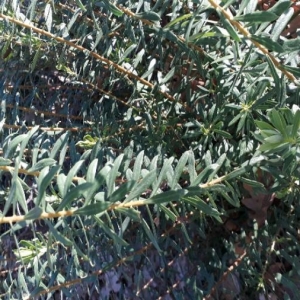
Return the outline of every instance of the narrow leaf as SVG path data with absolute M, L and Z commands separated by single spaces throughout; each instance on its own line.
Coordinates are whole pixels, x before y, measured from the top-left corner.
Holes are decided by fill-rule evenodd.
M 59 138 L 55 143 L 52 149 L 50 154 L 50 158 L 52 158 L 54 159 L 56 155 L 63 145 L 64 145 L 68 142 L 69 134 L 70 136 L 69 132 L 67 132 L 65 133 L 59 137 Z
M 152 170 L 138 183 L 135 186 L 128 196 L 124 201 L 124 203 L 126 203 L 138 197 L 152 184 L 156 177 L 156 170 Z
M 15 181 L 16 183 L 16 194 L 15 196 L 20 206 L 21 206 L 25 213 L 29 212 L 28 211 L 28 206 L 26 202 L 26 198 L 24 190 L 24 188 L 27 188 L 28 190 L 28 187 L 18 176 Z
M 46 190 L 49 185 L 60 168 L 60 166 L 54 166 L 48 172 L 48 167 L 44 168 L 43 170 L 47 171 L 47 174 L 43 173 L 41 173 L 38 181 L 38 190 L 39 192 L 37 197 L 35 201 L 36 206 L 39 206 L 41 202 L 44 198 Z
M 159 21 L 161 20 L 160 16 L 156 13 L 152 11 L 146 11 L 148 12 L 144 12 L 135 14 L 135 18 L 136 17 L 140 19 L 144 19 L 154 22 Z
M 233 171 L 226 175 L 225 180 L 228 181 L 232 179 L 242 175 L 247 171 L 245 167 L 241 167 L 243 168 L 239 168 Z
M 118 175 L 118 171 L 123 159 L 124 155 L 125 154 L 122 154 L 118 156 L 114 162 L 114 164 L 110 172 L 107 180 L 108 196 L 109 196 L 114 192 L 115 188 L 115 181 Z
M 81 13 L 81 9 L 79 8 L 75 10 L 74 9 L 72 16 L 69 21 L 68 25 L 67 26 L 68 31 L 69 31 L 75 22 L 78 18 L 78 17 Z
M 283 53 L 284 51 L 283 47 L 279 44 L 268 37 L 266 37 L 251 35 L 251 40 L 253 40 L 257 42 L 268 49 L 268 50 L 273 51 L 280 53 Z
M 187 14 L 183 15 L 175 19 L 163 27 L 166 28 L 171 27 L 178 23 L 188 19 L 192 17 L 192 14 Z
M 143 218 L 141 221 L 142 226 L 148 237 L 152 243 L 153 245 L 157 250 L 157 251 L 161 252 L 162 251 L 159 246 L 158 243 L 157 238 L 154 236 L 145 220 Z
M 63 197 L 65 184 L 66 178 L 67 176 L 65 174 L 61 173 L 57 176 L 57 183 L 60 196 Z
M 204 189 L 198 186 L 191 186 L 185 189 L 187 192 L 186 196 L 188 197 L 197 196 L 198 196 L 206 192 L 206 189 Z
M 222 195 L 224 199 L 226 199 L 228 203 L 235 207 L 240 207 L 240 203 L 237 198 L 234 199 L 230 197 L 227 193 L 221 192 L 221 196 Z
M 125 208 L 119 207 L 121 208 L 117 208 L 114 210 L 126 216 L 127 217 L 129 217 L 132 221 L 139 222 L 141 221 L 141 217 L 140 214 L 141 214 L 138 210 L 131 208 Z
M 280 86 L 280 80 L 277 72 L 278 72 L 274 65 L 273 61 L 267 56 L 266 58 L 267 58 L 268 63 L 270 67 L 270 71 L 274 79 L 274 81 L 276 89 L 278 89 L 278 94 L 280 91 L 279 92 Z
M 144 155 L 144 151 L 141 151 L 138 155 L 135 161 L 134 167 L 133 170 L 133 175 L 132 179 L 137 181 L 138 180 L 140 179 L 141 173 L 141 169 L 143 161 Z
M 0 166 L 7 166 L 11 164 L 13 162 L 11 160 L 3 158 L 4 157 L 0 157 Z
M 99 202 L 85 206 L 82 208 L 78 209 L 73 213 L 75 214 L 84 216 L 95 215 L 96 215 L 106 210 L 110 207 L 112 203 L 106 201 L 104 202 Z
M 77 4 L 81 9 L 81 10 L 85 12 L 86 10 L 86 9 L 82 2 L 80 1 L 82 0 L 75 0 Z
M 290 145 L 290 143 L 289 142 L 283 143 L 284 142 L 279 142 L 277 143 L 266 143 L 262 144 L 259 148 L 259 151 L 263 152 L 268 151 L 278 152 L 282 150 L 287 149 Z
M 224 26 L 224 27 L 228 32 L 232 39 L 237 42 L 240 42 L 240 38 L 236 30 L 228 20 L 224 17 L 222 13 L 221 12 L 220 17 L 221 21 Z
M 270 119 L 274 127 L 284 136 L 286 136 L 286 127 L 287 125 L 282 115 L 276 109 L 272 109 L 269 115 L 270 117 Z
M 9 158 L 11 154 L 15 154 L 15 151 L 18 145 L 26 138 L 26 134 L 22 134 L 17 136 L 9 143 L 9 145 L 6 152 L 5 150 L 4 157 L 5 159 Z
M 97 216 L 93 216 L 93 218 L 103 230 L 111 239 L 112 237 L 112 239 L 116 245 L 124 246 L 128 246 L 128 243 L 120 237 L 110 228 L 99 218 Z
M 283 48 L 285 52 L 285 53 L 289 53 L 295 51 L 299 51 L 300 47 L 300 38 L 298 37 L 299 38 L 292 39 L 288 39 L 283 41 Z
M 214 132 L 227 139 L 231 139 L 232 137 L 232 135 L 231 134 L 227 132 L 222 130 L 214 129 Z
M 111 203 L 114 203 L 119 201 L 122 202 L 127 194 L 129 194 L 129 193 L 132 189 L 136 183 L 136 181 L 127 181 L 127 182 L 123 184 L 114 191 L 108 199 Z
M 78 198 L 83 196 L 84 193 L 92 187 L 93 187 L 93 184 L 88 182 L 81 184 L 70 190 L 68 192 L 65 196 L 62 201 L 58 207 L 56 211 L 60 211 L 70 204 L 71 201 L 78 199 Z
M 73 180 L 73 179 L 81 167 L 84 162 L 84 160 L 79 160 L 71 169 L 68 174 L 65 182 L 64 191 L 62 196 L 64 197 L 67 193 L 70 187 Z
M 217 166 L 215 167 L 213 172 L 209 175 L 207 180 L 208 182 L 211 181 L 221 167 L 224 162 L 226 159 L 226 155 L 224 152 L 219 158 L 216 164 Z
M 83 196 L 85 199 L 85 204 L 83 205 L 87 205 L 90 204 L 91 201 L 93 196 L 100 188 L 105 182 L 106 178 L 107 178 L 109 173 L 111 169 L 111 167 L 110 165 L 106 165 L 105 167 L 100 170 L 100 171 L 90 183 L 91 183 L 91 187 L 88 189 L 84 191 Z
M 52 22 L 52 11 L 51 4 L 49 3 L 47 3 L 45 7 L 44 18 L 45 16 L 45 23 L 47 27 L 47 29 L 50 33 L 51 32 Z
M 265 142 L 268 143 L 272 144 L 276 144 L 284 142 L 284 137 L 280 134 L 275 134 L 277 135 L 273 135 L 269 137 L 265 138 Z
M 276 1 L 275 5 L 268 9 L 268 11 L 275 14 L 279 16 L 281 16 L 283 12 L 291 6 L 292 2 L 293 1 L 287 0 Z
M 291 8 L 287 11 L 282 11 L 279 15 L 279 17 L 276 22 L 272 31 L 272 40 L 276 41 L 279 37 L 284 29 L 285 29 L 287 25 L 290 21 L 293 16 L 294 12 L 294 10 L 295 9 Z
M 297 110 L 294 116 L 292 128 L 291 135 L 293 138 L 297 138 L 298 134 L 298 131 L 300 127 L 300 110 Z
M 36 207 L 32 209 L 25 215 L 25 220 L 37 220 L 39 218 L 43 211 L 42 210 L 40 207 Z
M 191 184 L 191 186 L 195 186 L 198 185 L 204 181 L 206 177 L 207 177 L 214 172 L 214 170 L 218 169 L 220 166 L 217 164 L 212 164 L 208 166 L 197 176 L 197 177 Z
M 51 166 L 55 164 L 57 162 L 54 159 L 50 158 L 47 158 L 43 159 L 38 162 L 33 166 L 29 169 L 28 168 L 28 172 L 32 172 L 39 171 L 44 168 L 48 166 Z
M 176 68 L 174 67 L 171 68 L 171 69 L 165 76 L 161 81 L 160 84 L 164 84 L 168 82 L 170 79 L 174 78 L 174 76 Z
M 173 190 L 161 193 L 154 196 L 144 201 L 145 204 L 160 204 L 165 203 L 165 204 L 172 201 L 178 201 L 186 194 L 186 190 L 182 189 L 174 191 Z
M 242 177 L 241 176 L 240 180 L 245 183 L 253 187 L 261 189 L 265 189 L 264 184 L 260 182 L 257 182 L 257 181 Z
M 194 196 L 196 197 L 184 197 L 183 200 L 184 201 L 192 205 L 197 208 L 205 214 L 213 217 L 218 221 L 221 223 L 222 223 L 222 221 L 220 217 L 220 213 L 218 211 L 207 204 L 202 200 L 198 197 Z
M 195 168 L 196 164 L 195 159 L 194 152 L 190 150 L 189 152 L 188 165 L 188 169 L 190 180 L 190 182 L 193 182 L 197 176 L 196 167 Z
M 177 165 L 174 171 L 174 175 L 172 183 L 170 187 L 171 189 L 175 189 L 175 187 L 176 187 L 186 165 L 189 155 L 189 151 L 186 151 L 181 157 L 179 160 Z
M 171 158 L 164 160 L 164 163 L 159 175 L 158 178 L 153 185 L 153 190 L 151 194 L 151 196 L 155 195 L 164 178 L 166 177 L 166 173 L 168 172 L 171 167 L 171 165 L 174 159 L 172 156 Z
M 237 21 L 247 22 L 254 23 L 258 23 L 271 22 L 277 19 L 278 17 L 276 14 L 268 11 L 257 11 L 252 13 L 238 16 L 234 17 L 234 20 Z
M 123 15 L 123 12 L 112 3 L 108 0 L 103 0 L 110 12 L 112 12 L 115 16 L 119 17 Z
M 93 182 L 95 179 L 95 177 L 97 169 L 98 163 L 98 159 L 94 159 L 90 164 L 87 171 L 86 180 L 88 182 Z
M 49 233 L 53 235 L 55 239 L 66 247 L 72 246 L 73 245 L 72 241 L 71 241 L 65 237 L 60 233 L 59 233 L 49 220 L 45 219 L 44 221 L 47 225 L 49 228 Z
M 288 66 L 284 65 L 286 66 L 283 66 L 284 69 L 288 71 L 294 75 L 298 77 L 300 77 L 300 68 L 296 67 L 292 67 Z
M 118 64 L 121 64 L 130 54 L 135 48 L 136 50 L 137 44 L 133 44 L 131 45 L 127 48 L 122 56 L 119 61 Z

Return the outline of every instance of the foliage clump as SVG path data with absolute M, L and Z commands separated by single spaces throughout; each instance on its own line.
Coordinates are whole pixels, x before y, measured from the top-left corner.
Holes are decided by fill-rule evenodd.
M 141 298 L 162 299 L 295 299 L 299 291 L 299 147 L 300 135 L 299 82 L 299 39 L 295 30 L 298 6 L 290 1 L 223 1 L 220 5 L 213 0 L 203 1 L 158 0 L 154 1 L 2 1 L 0 5 L 0 75 L 1 99 L 0 110 L 1 156 L 0 160 L 1 268 L 0 294 L 2 299 L 137 299 Z

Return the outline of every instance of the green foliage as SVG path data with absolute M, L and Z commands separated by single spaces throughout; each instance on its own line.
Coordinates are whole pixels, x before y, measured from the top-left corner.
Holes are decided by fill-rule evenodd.
M 299 107 L 299 38 L 288 38 L 282 33 L 292 20 L 294 10 L 290 1 L 281 0 L 267 10 L 258 8 L 255 1 L 222 1 L 223 8 L 214 1 L 131 1 L 127 0 L 111 1 L 33 1 L 1 1 L 0 6 L 0 120 L 0 139 L 2 156 L 0 160 L 1 272 L 5 275 L 0 285 L 1 299 L 99 298 L 104 299 L 170 298 L 211 299 L 266 299 L 272 297 L 295 299 L 299 291 L 299 179 L 300 112 Z

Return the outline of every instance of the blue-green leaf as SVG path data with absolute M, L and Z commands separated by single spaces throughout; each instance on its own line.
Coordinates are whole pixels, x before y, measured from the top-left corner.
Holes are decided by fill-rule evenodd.
M 140 19 L 144 19 L 154 22 L 159 21 L 161 20 L 160 16 L 156 13 L 152 11 L 146 11 L 148 12 L 144 12 L 135 14 L 135 18 L 136 17 Z
M 36 207 L 32 209 L 25 215 L 25 220 L 35 220 L 39 218 L 43 211 L 42 210 L 40 207 Z
M 62 201 L 58 207 L 56 211 L 60 211 L 70 204 L 71 201 L 78 199 L 78 198 L 83 196 L 84 193 L 93 187 L 93 184 L 88 182 L 81 184 L 69 190 L 66 194 Z
M 44 159 L 43 159 L 37 162 L 35 165 L 28 169 L 28 172 L 32 172 L 39 171 L 44 168 L 48 166 L 51 166 L 55 164 L 57 162 L 54 159 L 50 158 L 46 158 Z
M 142 219 L 141 222 L 142 226 L 148 237 L 154 246 L 157 250 L 157 251 L 161 252 L 162 251 L 159 246 L 158 244 L 158 240 L 157 239 L 151 231 L 148 225 L 144 219 Z
M 207 204 L 197 196 L 193 196 L 195 197 L 184 197 L 183 200 L 184 201 L 187 203 L 188 203 L 197 208 L 205 214 L 213 217 L 218 221 L 221 223 L 222 223 L 222 221 L 220 217 L 220 213 L 214 208 L 213 208 Z
M 63 196 L 62 194 L 63 198 L 67 193 L 72 183 L 73 179 L 81 167 L 84 162 L 84 160 L 78 160 L 80 161 L 76 162 L 74 166 L 72 167 L 67 176 L 65 182 Z
M 125 196 L 130 192 L 136 183 L 135 181 L 127 181 L 127 182 L 123 184 L 119 187 L 112 193 L 108 199 L 111 203 L 124 200 Z
M 108 176 L 107 182 L 108 192 L 108 196 L 109 196 L 114 192 L 115 188 L 115 181 L 118 175 L 118 171 L 123 159 L 124 155 L 125 154 L 122 154 L 118 156 L 114 162 L 114 164 Z
M 185 151 L 179 160 L 176 167 L 174 171 L 174 175 L 173 180 L 170 187 L 171 189 L 175 189 L 175 187 L 176 187 L 186 165 L 189 155 L 189 151 Z
M 52 158 L 54 159 L 59 150 L 66 144 L 67 144 L 70 133 L 69 132 L 65 132 L 67 133 L 62 134 L 59 138 L 55 143 L 52 149 L 50 154 L 50 158 Z
M 236 30 L 228 20 L 224 17 L 222 13 L 221 12 L 220 17 L 221 21 L 224 26 L 224 27 L 228 32 L 232 39 L 237 42 L 241 42 L 239 41 L 241 40 Z
M 60 233 L 57 230 L 52 224 L 49 220 L 45 219 L 44 221 L 47 225 L 49 228 L 49 233 L 53 235 L 55 239 L 66 247 L 72 246 L 73 245 L 72 241 L 65 237 Z
M 41 173 L 39 177 L 38 184 L 38 188 L 39 192 L 35 202 L 36 205 L 39 206 L 41 202 L 44 198 L 46 190 L 56 174 L 60 168 L 60 166 L 54 166 L 48 172 L 48 167 L 44 168 Z
M 115 16 L 119 17 L 123 15 L 123 12 L 115 5 L 108 0 L 103 0 L 110 12 L 114 14 Z
M 145 192 L 148 187 L 153 183 L 156 178 L 156 170 L 152 170 L 139 182 L 138 182 L 128 196 L 124 201 L 125 203 L 130 201 L 134 199 L 139 197 L 143 192 Z
M 7 166 L 11 164 L 13 162 L 11 160 L 3 158 L 4 157 L 0 157 L 0 166 Z
M 178 201 L 187 193 L 186 190 L 182 189 L 178 190 L 172 191 L 174 190 L 163 192 L 152 197 L 144 201 L 145 204 L 157 204 L 166 203 L 175 201 L 174 202 Z
M 268 11 L 257 11 L 252 13 L 238 16 L 234 17 L 234 20 L 237 21 L 247 22 L 254 23 L 258 23 L 271 22 L 277 19 L 278 17 L 276 14 Z
M 73 213 L 76 214 L 86 216 L 92 215 L 96 215 L 106 210 L 110 207 L 112 203 L 108 202 L 109 201 L 101 202 L 99 200 L 99 202 L 85 206 L 82 208 L 78 209 Z
M 288 71 L 294 75 L 298 77 L 300 77 L 300 68 L 296 67 L 292 67 L 285 65 L 284 64 L 283 68 Z
M 198 185 L 203 182 L 206 178 L 212 174 L 215 174 L 215 170 L 219 169 L 220 165 L 216 164 L 212 164 L 208 166 L 203 170 L 201 172 L 197 177 L 191 184 L 191 186 L 195 186 Z
M 96 222 L 110 238 L 112 238 L 115 244 L 118 245 L 124 246 L 128 246 L 128 244 L 125 240 L 120 237 L 110 228 L 99 218 L 97 216 L 93 216 L 93 218 Z
M 261 36 L 251 35 L 251 40 L 258 42 L 260 44 L 268 49 L 268 50 L 273 51 L 280 53 L 283 53 L 284 51 L 283 47 L 279 44 L 268 37 L 264 36 Z

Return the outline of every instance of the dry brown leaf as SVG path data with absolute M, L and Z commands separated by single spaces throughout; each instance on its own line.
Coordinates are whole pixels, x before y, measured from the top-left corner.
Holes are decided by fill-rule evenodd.
M 288 38 L 297 38 L 297 31 L 300 27 L 300 15 L 298 15 L 288 24 L 287 28 L 283 31 L 281 35 Z
M 250 211 L 250 216 L 251 218 L 256 220 L 258 224 L 259 227 L 263 225 L 264 225 L 265 221 L 267 218 L 267 211 L 268 209 L 271 205 L 274 199 L 275 195 L 274 193 L 272 194 L 263 194 L 257 195 L 251 198 L 243 198 L 242 202 Z
M 220 286 L 220 291 L 222 291 L 222 299 L 226 300 L 230 300 L 234 299 L 240 294 L 241 290 L 241 285 L 238 272 L 232 272 L 223 280 L 221 285 Z
M 267 217 L 267 210 L 271 205 L 274 199 L 275 194 L 271 194 L 266 191 L 259 191 L 252 186 L 248 184 L 244 183 L 243 186 L 245 190 L 249 193 L 250 197 L 245 197 L 242 202 L 250 211 L 250 217 L 256 220 L 259 226 L 263 226 Z M 256 180 L 261 183 L 267 188 L 273 183 L 273 179 L 271 174 L 266 174 L 259 168 L 256 173 Z
M 269 9 L 276 4 L 276 1 L 274 0 L 259 0 L 258 3 L 258 7 L 262 10 L 267 10 Z

